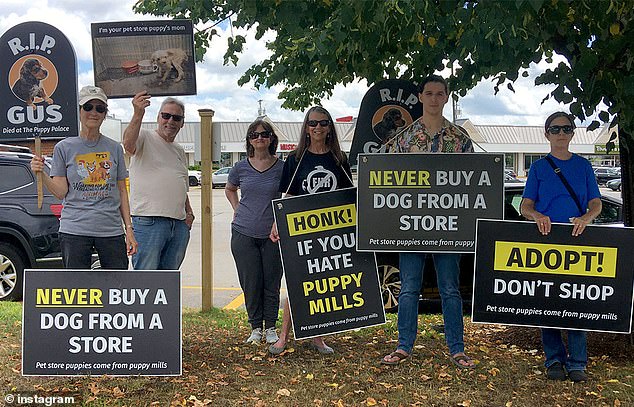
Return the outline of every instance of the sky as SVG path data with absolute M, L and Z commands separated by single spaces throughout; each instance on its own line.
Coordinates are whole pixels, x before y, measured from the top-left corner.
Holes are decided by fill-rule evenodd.
M 265 45 L 267 39 L 272 39 L 274 34 L 268 34 L 258 41 L 254 40 L 254 33 L 234 29 L 233 35 L 239 34 L 246 35 L 247 43 L 237 66 L 223 64 L 222 58 L 226 49 L 226 40 L 233 33 L 218 27 L 220 37 L 215 37 L 205 56 L 204 61 L 196 64 L 197 95 L 180 97 L 186 104 L 187 121 L 199 121 L 197 109 L 208 108 L 215 110 L 214 121 L 252 121 L 258 116 L 259 99 L 272 121 L 303 121 L 304 112 L 282 109 L 278 95 L 282 87 L 256 89 L 248 84 L 241 87 L 237 85 L 238 78 L 252 65 L 265 59 L 268 54 Z M 135 0 L 1 0 L 0 5 L 0 35 L 13 26 L 26 21 L 41 21 L 55 26 L 67 36 L 75 49 L 78 69 L 78 86 L 93 85 L 91 26 L 92 22 L 154 20 L 158 17 L 135 14 L 132 10 Z M 548 67 L 546 63 L 531 66 L 529 78 L 521 78 L 514 84 L 515 94 L 505 87 L 495 96 L 492 81 L 483 80 L 459 101 L 460 118 L 467 118 L 477 125 L 527 125 L 540 126 L 549 114 L 566 108 L 551 100 L 541 105 L 542 100 L 552 88 L 533 84 L 534 77 Z M 358 116 L 360 102 L 369 88 L 364 79 L 344 87 L 337 86 L 332 96 L 322 101 L 322 105 L 331 112 L 332 117 Z M 109 110 L 115 117 L 125 121 L 130 119 L 132 112 L 131 99 L 114 99 L 109 102 Z M 146 113 L 145 120 L 155 117 L 162 98 L 155 98 Z M 445 107 L 445 116 L 452 119 L 451 103 Z

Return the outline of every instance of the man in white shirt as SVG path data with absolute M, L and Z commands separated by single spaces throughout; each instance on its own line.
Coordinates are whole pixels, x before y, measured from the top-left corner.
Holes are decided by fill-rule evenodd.
M 188 172 L 186 156 L 183 148 L 174 139 L 184 124 L 184 104 L 176 98 L 166 98 L 161 105 L 157 118 L 158 126 L 156 130 L 141 129 L 145 110 L 150 104 L 150 95 L 144 91 L 135 95 L 132 101 L 134 112 L 132 119 L 124 132 L 123 143 L 126 152 L 131 155 L 130 166 L 130 205 L 135 238 L 138 242 L 138 251 L 132 258 L 133 267 L 138 270 L 179 269 L 184 258 L 194 217 L 187 194 L 188 190 Z

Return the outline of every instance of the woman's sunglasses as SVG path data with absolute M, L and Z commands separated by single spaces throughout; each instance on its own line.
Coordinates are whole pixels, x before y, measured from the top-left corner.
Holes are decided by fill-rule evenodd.
M 269 131 L 264 131 L 260 132 L 254 131 L 248 134 L 249 139 L 254 140 L 259 139 L 257 138 L 262 137 L 264 139 L 269 139 L 272 135 L 273 134 Z
M 326 120 L 328 119 L 324 120 L 309 120 L 307 123 L 309 127 L 317 127 L 318 124 L 322 126 L 323 128 L 331 124 L 330 120 Z
M 93 107 L 98 113 L 104 113 L 107 111 L 107 107 L 104 105 L 94 105 L 90 103 L 85 103 L 82 105 L 82 109 L 87 112 L 93 111 Z
M 163 120 L 169 120 L 171 117 L 174 121 L 178 122 L 182 121 L 184 118 L 184 116 L 183 115 L 179 115 L 161 112 L 160 114 Z
M 565 134 L 572 134 L 574 130 L 573 126 L 567 125 L 562 126 L 555 125 L 548 127 L 547 132 L 552 135 L 559 134 L 561 130 Z

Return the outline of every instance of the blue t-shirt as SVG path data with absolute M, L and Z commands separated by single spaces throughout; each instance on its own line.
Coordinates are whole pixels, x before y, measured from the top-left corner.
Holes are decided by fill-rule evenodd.
M 542 158 L 536 161 L 531 165 L 527 182 L 524 190 L 523 197 L 533 200 L 535 204 L 535 210 L 549 217 L 554 222 L 569 223 L 571 217 L 578 217 L 586 212 L 580 213 L 578 207 L 559 177 L 546 159 Z M 577 196 L 582 208 L 588 208 L 588 201 L 601 196 L 590 162 L 586 159 L 575 154 L 568 160 L 560 160 L 549 154 L 555 165 L 559 168 Z
M 109 237 L 118 236 L 124 234 L 120 210 L 120 196 L 116 181 L 123 180 L 128 176 L 124 158 L 123 150 L 120 144 L 102 135 L 97 142 L 89 142 L 78 136 L 66 138 L 55 145 L 50 175 L 67 177 L 68 185 L 68 192 L 64 199 L 60 222 L 59 232 L 82 236 Z
M 253 167 L 247 158 L 235 164 L 228 176 L 228 182 L 240 188 L 240 200 L 231 226 L 238 232 L 244 235 L 255 238 L 268 238 L 274 219 L 271 201 L 281 197 L 278 188 L 284 164 L 282 160 L 278 160 L 269 168 L 261 172 Z

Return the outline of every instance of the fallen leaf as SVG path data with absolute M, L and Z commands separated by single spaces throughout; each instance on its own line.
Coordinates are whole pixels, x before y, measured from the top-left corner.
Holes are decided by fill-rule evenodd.
M 314 379 L 314 375 L 311 373 L 309 373 L 304 377 L 309 380 L 313 380 Z
M 284 388 L 280 389 L 276 392 L 277 395 L 286 396 L 288 397 L 291 394 L 289 390 Z
M 458 406 L 465 407 L 470 407 L 471 405 L 471 400 L 464 400 L 463 402 L 458 404 Z
M 366 405 L 369 406 L 375 406 L 377 405 L 377 401 L 373 398 L 372 397 L 368 397 L 366 400 Z
M 114 388 L 112 392 L 113 392 L 113 396 L 117 397 L 118 398 L 124 397 L 124 393 L 118 386 Z

